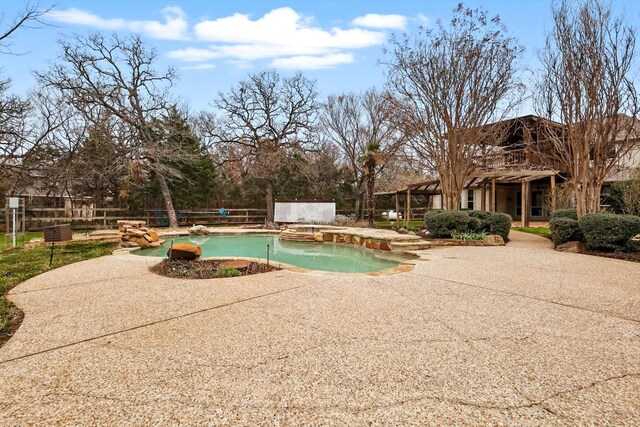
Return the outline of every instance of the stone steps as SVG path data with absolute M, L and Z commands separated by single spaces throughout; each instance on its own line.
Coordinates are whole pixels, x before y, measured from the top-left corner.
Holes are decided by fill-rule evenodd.
M 427 241 L 412 241 L 410 242 L 390 242 L 390 247 L 392 252 L 401 253 L 407 251 L 412 251 L 429 249 L 431 246 L 431 242 Z

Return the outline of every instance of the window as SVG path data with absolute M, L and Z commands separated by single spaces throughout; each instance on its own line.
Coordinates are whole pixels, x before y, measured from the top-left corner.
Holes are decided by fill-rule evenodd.
M 474 190 L 472 189 L 468 189 L 467 194 L 467 209 L 472 210 L 474 209 Z
M 535 190 L 531 192 L 531 217 L 541 217 L 543 214 L 543 191 L 539 190 Z

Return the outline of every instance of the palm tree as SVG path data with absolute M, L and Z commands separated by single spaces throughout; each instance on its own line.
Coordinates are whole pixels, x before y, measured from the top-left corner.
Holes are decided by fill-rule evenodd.
M 368 227 L 374 227 L 374 216 L 375 206 L 374 193 L 376 170 L 379 158 L 382 154 L 380 151 L 380 144 L 373 142 L 367 144 L 366 153 L 365 153 L 362 160 L 364 164 L 363 172 L 364 172 L 366 183 L 367 204 L 368 220 Z

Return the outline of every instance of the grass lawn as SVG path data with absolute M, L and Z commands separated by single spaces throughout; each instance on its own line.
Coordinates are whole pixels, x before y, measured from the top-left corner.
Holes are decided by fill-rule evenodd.
M 404 221 L 400 221 L 398 224 L 396 221 L 379 221 L 375 222 L 376 227 L 386 228 L 390 228 L 395 225 L 397 224 L 399 226 L 404 226 Z M 408 223 L 410 227 L 420 228 L 423 224 L 423 220 L 412 220 Z
M 550 238 L 550 232 L 549 228 L 545 227 L 512 227 L 512 230 L 518 231 L 525 232 L 538 235 L 544 237 Z
M 10 246 L 12 243 L 12 236 L 7 236 L 3 233 L 4 234 L 0 234 L 0 251 L 7 248 L 6 244 L 8 240 Z M 43 238 L 43 232 L 27 232 L 25 237 L 25 241 L 28 242 L 33 239 L 38 238 Z M 18 246 L 22 246 L 23 241 L 23 237 L 19 235 L 17 239 Z
M 54 252 L 53 265 L 49 266 L 50 246 L 25 249 L 20 248 L 0 250 L 0 344 L 8 338 L 7 333 L 10 332 L 11 320 L 18 311 L 4 296 L 11 289 L 25 280 L 52 269 L 76 262 L 85 260 L 109 254 L 117 247 L 117 243 L 109 242 L 74 242 L 63 245 L 56 245 Z

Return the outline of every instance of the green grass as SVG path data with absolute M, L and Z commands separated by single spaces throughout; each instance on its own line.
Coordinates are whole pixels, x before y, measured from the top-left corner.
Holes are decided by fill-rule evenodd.
M 10 246 L 12 243 L 12 236 L 7 237 L 4 233 L 0 235 L 0 250 L 7 248 L 6 244 L 8 240 Z M 28 242 L 33 239 L 38 238 L 43 238 L 43 232 L 27 232 L 25 238 L 25 242 Z M 17 239 L 18 246 L 22 246 L 23 241 L 23 237 L 19 235 Z
M 379 221 L 375 222 L 375 226 L 382 228 L 391 228 L 391 227 L 396 225 L 402 227 L 404 227 L 404 221 L 402 220 L 398 222 L 394 221 Z M 409 223 L 409 227 L 419 228 L 423 225 L 423 221 L 421 220 L 411 220 Z
M 50 251 L 50 246 L 27 249 L 20 248 L 0 250 L 0 343 L 5 338 L 12 318 L 16 312 L 16 308 L 5 297 L 6 293 L 21 282 L 44 272 L 69 264 L 109 254 L 116 248 L 117 243 L 107 242 L 75 242 L 64 245 L 57 245 L 54 250 L 53 264 L 49 267 Z
M 512 227 L 512 230 L 524 232 L 538 235 L 544 237 L 550 238 L 550 232 L 549 228 L 545 227 Z

